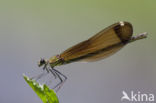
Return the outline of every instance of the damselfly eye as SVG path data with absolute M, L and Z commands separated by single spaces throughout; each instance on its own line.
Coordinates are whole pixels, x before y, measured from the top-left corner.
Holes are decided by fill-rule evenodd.
M 43 59 L 41 59 L 38 63 L 39 68 L 40 67 L 46 63 L 47 62 Z

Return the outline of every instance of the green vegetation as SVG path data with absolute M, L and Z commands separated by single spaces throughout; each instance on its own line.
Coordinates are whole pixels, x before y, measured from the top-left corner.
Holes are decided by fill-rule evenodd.
M 57 97 L 55 92 L 54 91 L 54 90 L 48 88 L 48 86 L 44 84 L 45 85 L 41 85 L 34 80 L 29 79 L 29 77 L 28 77 L 24 75 L 25 76 L 23 76 L 25 80 L 29 85 L 35 92 L 43 102 L 44 103 L 59 103 L 59 101 Z

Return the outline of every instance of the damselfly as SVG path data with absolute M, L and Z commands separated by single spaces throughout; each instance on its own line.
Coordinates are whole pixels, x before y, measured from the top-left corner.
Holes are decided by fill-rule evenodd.
M 66 76 L 54 68 L 56 66 L 58 66 L 74 62 L 81 61 L 87 61 L 87 62 L 100 60 L 109 56 L 115 53 L 125 46 L 127 44 L 136 40 L 142 39 L 147 37 L 147 33 L 142 33 L 136 36 L 132 36 L 133 32 L 133 28 L 131 24 L 129 22 L 125 22 L 121 21 L 122 22 L 118 22 L 104 29 L 89 39 L 79 43 L 76 45 L 66 50 L 60 54 L 52 57 L 49 60 L 41 59 L 38 64 L 39 67 L 43 66 L 43 70 L 46 70 L 49 74 L 49 72 L 53 74 L 56 77 L 54 78 L 59 78 L 60 82 L 53 88 L 58 88 L 57 90 L 61 87 L 66 80 L 67 78 Z

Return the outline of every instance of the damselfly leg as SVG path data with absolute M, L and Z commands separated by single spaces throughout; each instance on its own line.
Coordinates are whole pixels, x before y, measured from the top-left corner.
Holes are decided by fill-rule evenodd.
M 62 87 L 64 83 L 67 79 L 67 77 L 63 74 L 57 70 L 53 68 L 49 67 L 51 66 L 45 65 L 43 68 L 43 70 L 46 70 L 46 74 L 45 72 L 40 74 L 40 75 L 37 76 L 32 78 L 33 80 L 35 77 L 35 80 L 39 80 L 40 79 L 47 74 L 51 73 L 54 77 L 56 80 L 58 78 L 59 79 L 59 83 L 58 83 L 54 86 L 53 87 L 54 90 L 55 88 L 56 92 Z M 48 82 L 45 83 L 48 84 Z M 49 86 L 51 84 L 50 82 Z
M 47 75 L 48 72 L 49 74 L 49 71 L 46 64 L 45 66 L 44 64 L 43 70 L 44 70 L 48 71 L 46 72 L 47 73 L 43 72 L 40 74 L 30 78 L 30 79 L 34 79 L 36 81 Z
M 60 81 L 56 86 L 55 85 L 53 89 L 57 89 L 55 90 L 57 91 L 62 87 L 64 83 L 67 79 L 67 77 L 63 74 L 57 70 L 53 68 L 50 70 L 55 73 L 59 79 Z M 63 77 L 63 78 L 62 79 L 62 77 Z

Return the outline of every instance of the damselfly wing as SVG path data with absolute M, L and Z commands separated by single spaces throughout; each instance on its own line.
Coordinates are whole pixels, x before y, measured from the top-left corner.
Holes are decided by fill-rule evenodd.
M 87 61 L 94 61 L 102 59 L 109 56 L 113 54 L 119 50 L 126 45 L 132 36 L 133 30 L 132 25 L 130 23 L 126 22 L 118 22 L 120 23 L 116 23 L 110 26 L 98 33 L 94 36 L 85 41 L 82 42 L 68 49 L 62 53 L 61 54 L 60 56 L 67 62 L 78 61 L 78 60 Z

